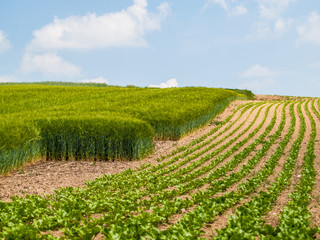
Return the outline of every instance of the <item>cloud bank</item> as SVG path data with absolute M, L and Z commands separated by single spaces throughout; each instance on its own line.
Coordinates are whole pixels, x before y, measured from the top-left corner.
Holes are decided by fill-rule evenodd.
M 242 73 L 240 73 L 240 77 L 248 78 L 253 77 L 269 77 L 274 75 L 277 74 L 266 67 L 264 67 L 258 64 L 256 64 L 250 67 L 250 68 L 246 70 Z
M 171 79 L 166 82 L 162 83 L 158 85 L 149 85 L 149 87 L 158 88 L 169 88 L 178 87 L 178 83 L 176 79 L 174 78 Z
M 320 45 L 320 15 L 316 12 L 312 12 L 306 21 L 301 25 L 297 29 L 299 37 L 298 42 L 303 42 L 313 44 Z
M 241 83 L 238 88 L 251 90 L 254 92 L 258 92 L 265 91 L 269 88 L 275 85 L 276 83 L 274 79 L 271 78 L 276 75 L 277 75 L 277 72 L 271 70 L 267 67 L 262 66 L 258 64 L 253 65 L 243 72 L 239 74 L 239 77 L 248 79 L 246 81 Z
M 49 53 L 37 55 L 28 54 L 28 53 L 24 55 L 21 65 L 21 68 L 24 73 L 40 72 L 51 75 L 58 76 L 73 77 L 79 75 L 81 71 L 81 69 L 77 66 L 64 60 L 59 56 L 55 53 Z
M 92 79 L 85 79 L 80 81 L 80 83 L 96 83 L 109 84 L 107 80 L 103 77 L 99 76 L 101 77 L 99 77 Z
M 260 80 L 256 80 L 245 82 L 239 85 L 239 88 L 242 89 L 247 89 L 252 91 L 256 93 L 260 93 L 263 91 L 267 91 L 265 90 L 275 85 L 275 81 L 272 79 L 258 79 Z
M 260 17 L 266 19 L 278 19 L 283 13 L 286 10 L 290 3 L 297 1 L 295 0 L 258 0 L 259 12 Z
M 142 47 L 148 45 L 144 38 L 147 32 L 161 29 L 161 22 L 168 14 L 170 9 L 168 3 L 163 3 L 158 6 L 158 13 L 154 14 L 147 11 L 147 0 L 134 0 L 134 4 L 126 9 L 118 12 L 108 13 L 98 16 L 94 13 L 89 13 L 83 16 L 71 16 L 64 19 L 54 18 L 53 22 L 33 32 L 34 38 L 27 47 L 29 51 L 42 51 L 68 49 L 92 49 L 114 47 Z
M 237 4 L 233 3 L 235 2 L 234 0 L 230 1 L 224 0 L 207 0 L 207 1 L 203 9 L 204 10 L 208 8 L 210 6 L 208 5 L 214 4 L 219 5 L 227 12 L 229 16 L 239 16 L 247 14 L 248 12 L 247 8 L 242 5 Z
M 4 76 L 0 76 L 0 83 L 11 82 L 15 82 L 16 80 L 17 79 L 13 76 L 9 75 L 2 75 Z
M 161 29 L 161 23 L 167 16 L 170 11 L 168 3 L 163 3 L 158 6 L 157 13 L 152 13 L 147 10 L 147 0 L 133 0 L 133 4 L 126 9 L 116 12 L 109 13 L 99 16 L 94 13 L 89 13 L 83 16 L 72 16 L 62 19 L 55 17 L 52 22 L 33 32 L 33 40 L 27 45 L 25 54 L 22 60 L 21 68 L 24 73 L 40 72 L 51 75 L 58 76 L 74 77 L 80 74 L 81 68 L 63 59 L 58 53 L 64 50 L 75 50 L 73 51 L 98 49 L 114 47 L 143 47 L 148 46 L 144 36 L 149 32 Z

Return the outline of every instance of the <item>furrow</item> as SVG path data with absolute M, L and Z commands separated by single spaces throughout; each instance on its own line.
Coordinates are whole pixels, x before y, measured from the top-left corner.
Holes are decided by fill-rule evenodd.
M 293 144 L 293 140 L 289 140 L 289 137 L 287 146 L 284 147 L 283 156 L 279 160 L 277 164 L 274 169 L 273 174 L 266 178 L 263 184 L 256 189 L 255 193 L 248 198 L 241 201 L 221 215 L 217 216 L 214 221 L 210 224 L 206 224 L 204 229 L 205 233 L 202 237 L 207 238 L 211 238 L 217 234 L 216 231 L 226 227 L 231 214 L 235 213 L 237 208 L 250 201 L 257 196 L 259 191 L 264 191 L 270 186 L 272 182 L 274 182 L 277 175 L 279 174 L 285 163 L 285 160 L 288 156 L 291 148 Z M 286 106 L 286 115 L 285 120 L 286 122 L 284 128 L 278 141 L 277 141 L 271 146 L 271 150 L 261 159 L 260 163 L 266 164 L 267 161 L 271 158 L 275 151 L 279 151 L 279 144 L 284 141 L 286 136 L 290 136 L 290 132 L 291 130 L 294 136 L 294 131 L 298 134 L 300 123 L 299 125 L 299 120 L 295 129 L 291 121 L 292 121 L 290 113 L 289 106 Z M 298 119 L 298 114 L 296 108 L 297 107 L 295 104 L 295 118 Z M 245 180 L 249 179 L 245 176 Z M 232 190 L 235 190 L 233 186 Z M 239 185 L 237 183 L 236 187 Z
M 230 140 L 218 148 L 216 147 L 223 143 L 226 139 L 231 138 L 234 134 L 236 132 L 243 126 L 250 117 L 255 116 L 253 120 L 251 122 L 250 127 L 251 127 L 257 118 L 262 109 L 262 107 L 261 107 L 257 110 L 258 112 L 256 115 L 252 114 L 252 113 L 258 105 L 254 107 L 253 107 L 248 116 L 235 128 L 230 132 L 222 137 L 221 139 L 216 141 L 215 137 L 219 137 L 221 135 L 217 135 L 211 139 L 207 141 L 205 146 L 201 149 L 195 151 L 191 156 L 187 156 L 186 158 L 180 157 L 177 159 L 172 159 L 175 160 L 173 165 L 171 161 L 167 166 L 162 168 L 161 170 L 157 172 L 157 176 L 162 176 L 174 171 L 184 165 L 200 157 L 205 154 L 215 151 L 211 149 L 216 149 L 215 153 L 217 154 L 218 153 L 224 150 L 228 146 L 232 144 L 250 128 L 248 127 L 240 133 L 237 137 Z M 207 144 L 210 143 L 212 144 Z
M 305 124 L 303 119 L 303 124 L 300 125 L 299 137 L 295 141 L 290 151 L 290 154 L 286 161 L 282 171 L 276 179 L 268 189 L 269 193 L 264 191 L 259 192 L 259 196 L 255 197 L 250 201 L 237 209 L 236 215 L 231 217 L 227 226 L 218 232 L 217 239 L 224 239 L 240 235 L 243 231 L 247 232 L 249 238 L 255 239 L 255 236 L 261 227 L 262 223 L 261 216 L 270 206 L 272 200 L 276 200 L 273 198 L 278 195 L 289 182 L 295 165 L 295 161 L 298 156 L 298 149 L 300 148 L 302 140 L 304 136 Z M 279 145 L 277 149 L 277 153 L 273 155 L 269 162 L 271 163 L 271 168 L 266 168 L 270 175 L 272 174 L 275 167 L 282 155 L 284 147 L 288 144 L 291 137 L 294 131 L 296 119 L 293 117 L 289 133 L 288 133 L 283 141 Z M 301 110 L 301 104 L 299 104 L 299 117 L 304 118 Z
M 177 234 L 181 234 L 180 236 L 186 236 L 186 233 L 181 232 L 180 229 L 187 225 L 189 226 L 187 233 L 190 235 L 185 239 L 192 239 L 200 233 L 199 225 L 199 221 L 203 224 L 208 221 L 209 218 L 214 218 L 214 216 L 235 204 L 237 202 L 241 200 L 242 196 L 249 194 L 254 190 L 250 188 L 250 185 L 253 180 L 243 183 L 241 187 L 239 187 L 238 192 L 233 192 L 225 194 L 222 198 L 213 198 L 205 200 L 203 199 L 204 202 L 196 208 L 196 210 L 190 213 L 185 215 L 178 223 L 171 228 L 166 230 L 168 234 L 172 235 L 177 236 Z M 215 188 L 220 188 L 225 189 L 221 184 L 216 181 Z M 240 176 L 242 175 L 238 175 L 238 179 L 234 174 L 235 179 L 228 179 L 232 181 L 233 180 L 238 181 Z M 262 181 L 261 175 L 255 180 Z M 247 169 L 243 169 L 244 176 L 246 175 Z M 282 128 L 278 132 L 277 130 L 279 136 L 281 134 Z M 213 215 L 211 217 L 211 214 L 207 215 L 211 210 Z M 275 135 L 273 140 L 274 142 L 276 137 Z M 246 186 L 249 187 L 249 189 L 246 189 Z M 204 196 L 207 196 L 204 191 Z M 269 145 L 273 143 L 271 141 Z M 266 150 L 269 148 L 267 146 Z
M 314 160 L 315 167 L 317 174 L 315 178 L 315 183 L 314 188 L 311 194 L 311 201 L 309 207 L 310 211 L 312 214 L 312 226 L 315 227 L 320 227 L 320 214 L 319 216 L 320 208 L 320 156 L 320 109 L 318 103 L 319 105 L 320 100 L 318 99 L 316 100 L 315 100 L 312 106 L 312 111 L 311 113 L 316 124 L 316 128 L 315 147 L 315 162 Z M 316 235 L 317 239 L 320 239 L 320 235 L 319 233 Z
M 160 219 L 164 217 L 167 218 L 171 215 L 170 211 L 162 211 L 165 209 L 169 209 L 169 205 L 175 206 L 179 206 L 177 210 L 171 208 L 171 212 L 172 210 L 176 211 L 183 208 L 188 205 L 193 204 L 190 200 L 183 200 L 180 198 L 175 198 L 173 202 L 169 201 L 170 202 L 166 201 L 162 203 L 166 205 L 166 207 L 162 206 L 157 207 L 153 209 L 153 213 L 151 215 L 150 213 L 146 214 L 142 214 L 128 221 L 125 221 L 128 223 L 121 223 L 114 225 L 113 224 L 111 229 L 107 230 L 106 235 L 108 237 L 112 237 L 113 233 L 117 231 L 116 229 L 125 227 L 127 227 L 134 222 L 133 221 L 135 222 L 135 227 L 137 227 L 136 224 L 141 221 L 146 221 L 141 219 L 145 218 L 145 217 L 153 219 L 154 218 L 158 219 L 161 215 L 164 216 L 160 218 Z M 203 197 L 201 192 L 195 196 L 192 197 L 194 197 L 194 201 L 198 202 L 202 202 L 204 197 L 208 194 L 213 196 L 213 193 L 217 191 L 216 187 L 212 188 L 211 191 L 204 192 L 204 196 Z M 273 120 L 273 125 L 271 125 L 269 130 L 265 132 L 266 133 L 259 137 L 259 141 L 256 142 L 250 147 L 254 149 L 254 148 L 271 130 L 273 127 L 275 123 L 275 117 Z M 238 161 L 245 156 L 252 151 L 248 151 L 245 153 L 241 154 L 241 158 Z M 155 229 L 151 228 L 151 226 L 149 226 L 150 233 L 151 232 L 156 231 Z M 151 225 L 155 224 L 155 222 L 151 220 Z M 122 236 L 126 238 L 130 236 L 129 235 L 127 236 Z M 143 229 L 138 227 L 139 231 Z M 214 176 L 215 175 L 211 175 L 210 177 Z M 281 133 L 280 131 L 279 134 Z M 231 164 L 230 167 L 232 166 Z
M 296 163 L 292 176 L 291 180 L 289 184 L 279 195 L 276 201 L 275 201 L 273 209 L 268 212 L 263 218 L 266 222 L 266 224 L 270 225 L 274 227 L 278 226 L 279 222 L 279 216 L 283 210 L 283 209 L 287 204 L 290 198 L 289 199 L 290 193 L 294 192 L 294 188 L 301 177 L 301 173 L 303 161 L 303 159 L 306 149 L 309 138 L 308 136 L 304 136 L 301 147 L 299 151 L 298 157 L 296 161 Z M 306 122 L 306 126 L 307 132 L 310 131 L 311 133 L 311 127 L 307 120 Z M 299 131 L 295 131 L 293 135 L 293 139 L 297 138 L 299 134 Z M 303 116 L 306 117 L 306 112 L 302 109 Z

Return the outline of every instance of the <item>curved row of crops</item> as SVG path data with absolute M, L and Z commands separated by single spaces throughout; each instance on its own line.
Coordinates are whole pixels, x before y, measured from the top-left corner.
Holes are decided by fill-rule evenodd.
M 319 232 L 319 227 L 312 224 L 309 206 L 313 187 L 317 179 L 314 161 L 320 161 L 319 156 L 315 156 L 315 142 L 320 140 L 320 101 L 316 99 L 300 99 L 287 101 L 267 102 L 250 102 L 237 107 L 231 115 L 208 133 L 182 147 L 178 148 L 168 155 L 159 158 L 157 165 L 146 164 L 135 170 L 130 169 L 116 175 L 106 175 L 99 179 L 88 182 L 85 188 L 62 188 L 54 194 L 43 196 L 33 195 L 22 198 L 14 197 L 10 203 L 0 202 L 0 237 L 8 239 L 92 239 L 93 237 L 111 239 L 199 239 L 206 238 L 213 239 L 312 239 Z M 279 224 L 275 226 L 266 224 L 264 216 L 273 209 L 275 203 L 282 192 L 292 184 L 293 174 L 299 170 L 301 175 L 299 182 L 293 187 L 285 207 L 279 216 Z M 204 231 L 229 210 L 236 206 L 234 214 L 212 235 Z

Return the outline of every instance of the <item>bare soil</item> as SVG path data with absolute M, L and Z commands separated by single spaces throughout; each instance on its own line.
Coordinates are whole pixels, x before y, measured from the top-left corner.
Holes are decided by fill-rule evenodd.
M 27 164 L 22 168 L 5 175 L 0 176 L 0 200 L 5 201 L 11 201 L 11 197 L 16 195 L 22 197 L 26 194 L 49 194 L 62 187 L 80 187 L 85 185 L 86 181 L 95 179 L 101 177 L 106 174 L 114 174 L 119 173 L 129 168 L 135 169 L 146 163 L 157 164 L 157 159 L 162 156 L 166 156 L 178 147 L 184 146 L 196 139 L 209 132 L 220 122 L 230 116 L 236 107 L 248 101 L 234 101 L 230 105 L 224 112 L 219 115 L 208 125 L 191 133 L 178 141 L 159 141 L 155 142 L 155 152 L 148 157 L 139 161 L 127 161 L 123 160 L 111 162 L 101 161 L 96 162 L 84 161 L 48 161 L 41 159 Z M 283 208 L 290 199 L 288 194 L 293 190 L 294 186 L 299 180 L 303 157 L 311 129 L 310 124 L 307 122 L 307 130 L 300 154 L 294 174 L 291 186 L 280 194 L 273 209 L 263 218 L 270 224 L 274 226 L 278 224 L 277 219 Z M 213 222 L 206 225 L 203 229 L 206 232 L 205 237 L 210 237 L 216 234 L 214 229 L 224 227 L 227 223 L 229 214 L 233 214 L 238 206 L 249 200 L 251 196 L 216 218 Z M 313 224 L 320 226 L 320 178 L 317 174 L 316 183 L 312 196 L 310 207 L 312 213 Z M 275 174 L 269 177 L 264 185 L 258 190 L 264 190 L 273 182 L 283 166 L 293 141 L 297 138 L 300 124 L 296 108 L 295 110 L 297 121 L 297 126 L 292 139 L 285 150 L 284 156 L 280 159 L 279 164 L 275 170 Z M 320 121 L 317 121 L 316 154 L 315 166 L 318 173 L 320 172 Z M 281 101 L 291 99 L 300 99 L 295 97 L 289 97 L 258 95 L 254 101 Z M 166 229 L 171 224 L 175 224 L 181 217 L 196 207 L 194 206 L 189 209 L 183 209 L 182 212 L 171 217 L 168 224 L 159 226 L 160 229 Z M 258 164 L 253 173 L 262 168 L 265 162 L 275 150 L 276 146 L 272 146 L 268 155 L 263 158 L 262 162 Z M 290 118 L 288 107 L 286 111 L 287 116 L 285 129 L 278 141 L 280 141 L 288 130 Z M 262 117 L 259 118 L 252 128 L 235 142 L 237 142 L 247 136 L 261 121 Z M 237 134 L 250 124 L 251 117 L 237 132 Z M 265 127 L 272 117 L 273 111 L 270 111 L 270 117 L 258 134 L 264 131 Z M 234 129 L 233 128 L 221 133 L 221 139 Z M 247 159 L 242 163 L 233 171 L 238 171 L 241 166 L 246 163 Z M 269 135 L 273 133 L 278 125 L 280 120 L 280 116 L 275 127 Z M 58 231 L 53 234 L 58 236 L 62 233 Z M 234 191 L 238 184 L 229 189 Z M 232 136 L 224 141 L 224 143 L 231 140 Z M 304 117 L 308 118 L 304 110 L 303 111 Z M 244 115 L 239 123 L 243 121 L 246 116 Z M 246 146 L 254 140 L 254 138 L 246 144 Z M 278 117 L 280 112 L 281 108 L 278 108 Z M 316 110 L 320 111 L 317 105 Z M 226 161 L 230 160 L 231 156 Z M 203 166 L 209 163 L 204 163 Z M 260 115 L 262 116 L 263 110 Z
M 135 169 L 146 163 L 156 164 L 159 157 L 167 155 L 177 148 L 188 144 L 192 141 L 209 132 L 216 126 L 215 123 L 220 122 L 232 114 L 233 110 L 247 101 L 233 101 L 224 112 L 220 114 L 210 123 L 208 125 L 193 132 L 178 141 L 159 141 L 155 142 L 155 149 L 153 154 L 143 160 L 135 161 L 127 161 L 123 160 L 111 162 L 112 161 L 99 161 L 95 162 L 87 161 L 46 161 L 44 158 L 27 164 L 22 168 L 5 175 L 0 175 L 0 200 L 7 202 L 10 201 L 12 196 L 17 196 L 22 197 L 27 194 L 50 194 L 62 187 L 80 187 L 85 185 L 86 181 L 95 179 L 101 177 L 106 174 L 116 174 L 130 168 Z
M 317 135 L 316 134 L 315 145 L 315 156 L 316 154 L 315 166 L 316 172 L 317 170 L 316 180 L 311 197 L 312 197 L 311 202 L 309 206 L 310 211 L 312 214 L 312 221 L 314 225 L 319 226 L 320 226 L 320 159 L 319 161 L 320 151 L 320 119 L 317 118 L 313 112 L 312 113 L 314 119 L 318 119 L 319 121 L 316 121 Z M 320 109 L 319 109 L 317 104 L 319 101 L 318 99 L 315 106 L 316 110 L 320 113 Z M 320 239 L 320 235 L 318 234 L 316 239 Z
M 284 165 L 285 155 L 284 155 L 274 172 L 275 174 L 271 175 L 255 192 L 255 194 L 253 194 L 247 198 L 244 199 L 234 206 L 215 218 L 213 222 L 205 225 L 202 230 L 206 232 L 202 237 L 210 239 L 217 234 L 216 229 L 219 230 L 227 225 L 229 219 L 229 215 L 234 214 L 237 208 L 238 207 L 251 200 L 259 191 L 263 190 L 265 191 L 268 186 L 270 186 L 273 181 L 280 171 L 283 165 Z M 273 144 L 267 154 L 265 155 L 254 169 L 251 174 L 250 174 L 244 178 L 238 183 L 233 186 L 226 191 L 228 192 L 235 191 L 240 184 L 242 182 L 248 179 L 252 175 L 253 175 L 263 168 L 266 162 L 271 156 L 275 151 L 277 147 L 276 144 Z M 286 119 L 286 124 L 284 129 L 279 139 L 281 141 L 287 132 L 288 132 L 291 118 L 290 117 L 290 113 L 288 107 L 287 108 L 286 115 L 288 116 Z M 284 152 L 288 155 L 292 143 L 287 146 Z M 282 106 L 278 111 L 279 118 L 281 115 Z M 272 130 L 270 134 L 272 134 L 276 131 L 277 127 Z M 237 169 L 233 170 L 237 172 Z

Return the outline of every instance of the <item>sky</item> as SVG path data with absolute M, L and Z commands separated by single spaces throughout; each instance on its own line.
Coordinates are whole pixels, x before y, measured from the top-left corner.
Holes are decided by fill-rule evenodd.
M 0 82 L 28 82 L 51 81 L 95 82 L 121 86 L 133 85 L 143 87 L 175 87 L 196 86 L 249 89 L 258 94 L 320 97 L 320 0 L 123 0 L 119 1 L 101 0 L 27 0 L 18 0 L 12 1 L 0 0 Z

